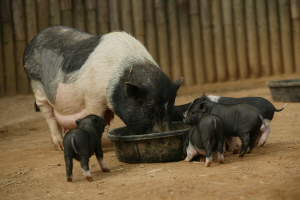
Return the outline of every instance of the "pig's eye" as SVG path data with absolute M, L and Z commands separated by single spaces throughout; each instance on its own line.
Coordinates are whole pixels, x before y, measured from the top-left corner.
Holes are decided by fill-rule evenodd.
M 148 115 L 151 115 L 155 113 L 156 109 L 155 107 L 151 105 L 148 105 L 144 107 L 143 112 Z

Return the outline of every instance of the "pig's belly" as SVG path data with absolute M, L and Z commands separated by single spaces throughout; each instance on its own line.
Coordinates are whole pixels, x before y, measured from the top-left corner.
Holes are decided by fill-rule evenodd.
M 64 129 L 71 129 L 76 128 L 76 123 L 74 122 L 78 119 L 81 119 L 87 116 L 86 106 L 85 103 L 82 91 L 81 91 L 76 83 L 74 84 L 69 84 L 59 83 L 55 103 L 56 104 L 52 106 L 54 110 L 54 114 L 57 121 Z
M 79 112 L 71 114 L 61 114 L 55 111 L 54 112 L 55 117 L 57 121 L 65 130 L 77 128 L 75 127 L 77 126 L 75 122 L 77 119 L 81 119 L 88 115 L 88 114 L 85 108 Z

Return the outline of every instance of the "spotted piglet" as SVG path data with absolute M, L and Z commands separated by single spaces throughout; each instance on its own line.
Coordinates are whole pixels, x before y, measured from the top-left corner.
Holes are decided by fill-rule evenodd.
M 64 150 L 64 154 L 66 165 L 66 171 L 67 181 L 70 182 L 72 181 L 73 159 L 74 158 L 79 161 L 80 161 L 81 165 L 85 178 L 89 181 L 93 180 L 90 173 L 89 168 L 89 159 L 95 151 L 95 154 L 102 170 L 102 171 L 107 172 L 109 171 L 104 162 L 103 157 L 103 153 L 101 143 L 101 139 L 105 126 L 105 120 L 101 117 L 94 115 L 89 115 L 82 119 L 76 120 L 77 128 L 71 130 L 67 132 L 63 140 Z
M 224 144 L 223 122 L 218 116 L 214 115 L 206 115 L 197 123 L 197 116 L 193 119 L 189 118 L 185 118 L 184 121 L 185 123 L 194 126 L 190 130 L 184 142 L 184 153 L 186 156 L 185 161 L 191 161 L 194 156 L 198 155 L 202 155 L 206 157 L 205 167 L 210 167 L 212 160 L 212 152 L 217 151 L 218 158 L 219 164 L 224 164 L 223 146 Z

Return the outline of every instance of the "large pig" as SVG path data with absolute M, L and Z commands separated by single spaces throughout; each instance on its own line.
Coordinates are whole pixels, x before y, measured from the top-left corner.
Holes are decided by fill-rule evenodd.
M 62 150 L 62 130 L 72 129 L 76 127 L 75 121 L 90 114 L 94 114 L 104 118 L 108 124 L 113 117 L 113 113 L 117 114 L 134 134 L 146 134 L 152 132 L 159 132 L 168 130 L 168 126 L 170 121 L 169 116 L 174 104 L 176 94 L 184 78 L 172 82 L 162 71 L 143 45 L 133 37 L 124 32 L 114 32 L 101 36 L 95 36 L 72 28 L 61 26 L 53 26 L 45 29 L 36 35 L 26 47 L 24 54 L 24 66 L 26 73 L 30 80 L 35 97 L 37 106 L 44 116 L 49 126 L 53 142 L 58 148 Z

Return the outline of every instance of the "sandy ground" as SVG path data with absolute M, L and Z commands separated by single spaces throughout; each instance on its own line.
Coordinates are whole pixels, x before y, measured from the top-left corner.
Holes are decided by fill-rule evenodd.
M 35 113 L 33 107 L 34 98 L 32 94 L 24 96 L 8 97 L 0 99 L 0 199 L 102 199 L 188 199 L 192 198 L 203 199 L 300 199 L 300 103 L 289 103 L 283 112 L 276 113 L 271 124 L 272 131 L 265 147 L 255 147 L 251 154 L 247 154 L 243 159 L 227 151 L 224 165 L 219 165 L 215 160 L 209 169 L 199 162 L 183 162 L 127 164 L 118 161 L 111 143 L 104 133 L 103 141 L 104 159 L 111 172 L 103 173 L 93 155 L 90 161 L 91 170 L 94 182 L 87 182 L 84 178 L 79 163 L 74 161 L 73 182 L 66 182 L 65 173 L 65 165 L 62 151 L 57 151 L 51 142 L 50 135 L 47 125 L 40 113 Z M 199 87 L 181 88 L 176 101 L 177 105 L 189 102 L 198 97 L 203 93 L 224 96 L 240 97 L 245 96 L 260 96 L 269 100 L 278 108 L 282 107 L 285 102 L 274 102 L 271 97 L 270 92 L 264 82 L 268 81 L 295 77 L 287 76 L 272 77 L 272 78 L 203 85 Z M 124 125 L 117 117 L 112 124 L 111 129 Z

